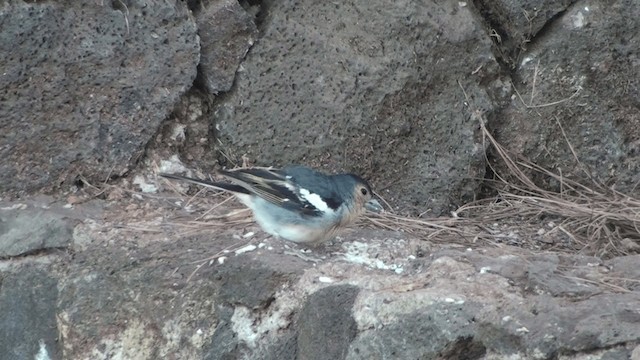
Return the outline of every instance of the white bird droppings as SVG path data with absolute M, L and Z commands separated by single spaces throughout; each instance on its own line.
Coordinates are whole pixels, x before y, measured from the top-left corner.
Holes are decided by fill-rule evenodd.
M 45 344 L 44 340 L 40 339 L 39 342 L 39 350 L 37 354 L 35 355 L 34 359 L 37 360 L 49 360 L 51 359 L 46 348 L 46 344 Z
M 258 248 L 254 245 L 248 245 L 246 246 L 235 250 L 235 254 L 238 255 L 248 252 L 253 251 Z
M 335 281 L 332 278 L 324 276 L 320 276 L 318 279 L 319 282 L 324 283 L 332 283 Z

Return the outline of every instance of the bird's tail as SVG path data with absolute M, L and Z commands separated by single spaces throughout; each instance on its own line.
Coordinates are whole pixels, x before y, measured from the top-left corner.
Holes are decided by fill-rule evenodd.
M 251 193 L 246 189 L 239 185 L 229 183 L 219 182 L 214 182 L 206 180 L 202 180 L 179 175 L 172 174 L 160 173 L 159 176 L 169 179 L 184 181 L 195 184 L 220 190 L 228 191 L 234 193 L 247 194 Z

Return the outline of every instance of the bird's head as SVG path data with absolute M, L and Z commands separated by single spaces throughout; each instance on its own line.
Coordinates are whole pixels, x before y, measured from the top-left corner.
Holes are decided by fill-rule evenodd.
M 373 198 L 373 193 L 370 184 L 364 179 L 357 175 L 351 174 L 342 175 L 345 183 L 348 183 L 347 187 L 350 189 L 355 209 L 366 209 L 373 212 L 379 213 L 383 211 L 383 207 L 377 200 Z

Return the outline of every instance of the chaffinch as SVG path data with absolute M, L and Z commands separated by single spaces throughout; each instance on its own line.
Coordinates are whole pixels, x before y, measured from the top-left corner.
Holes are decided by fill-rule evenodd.
M 381 213 L 382 207 L 378 201 L 372 198 L 372 190 L 367 181 L 356 175 L 350 174 L 327 175 L 303 166 L 291 166 L 280 169 L 270 168 L 245 168 L 233 170 L 218 170 L 217 174 L 231 182 L 214 182 L 170 174 L 159 174 L 165 178 L 185 181 L 233 193 L 242 203 L 252 210 L 256 221 L 264 231 L 272 235 L 297 243 L 317 243 L 333 238 L 339 230 L 350 224 L 367 209 Z

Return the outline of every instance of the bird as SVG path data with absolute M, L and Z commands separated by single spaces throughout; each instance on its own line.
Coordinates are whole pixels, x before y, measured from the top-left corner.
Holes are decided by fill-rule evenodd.
M 367 209 L 374 212 L 383 212 L 383 207 L 373 196 L 371 187 L 367 181 L 357 175 L 345 173 L 341 174 L 329 175 L 301 165 L 294 165 L 281 168 L 263 167 L 240 168 L 231 170 L 217 170 L 216 174 L 229 182 L 221 182 L 204 180 L 173 174 L 164 173 L 158 174 L 164 178 L 184 181 L 232 193 L 253 212 L 254 219 L 266 233 L 295 243 L 308 244 L 318 244 L 333 238 L 345 227 L 352 223 Z

